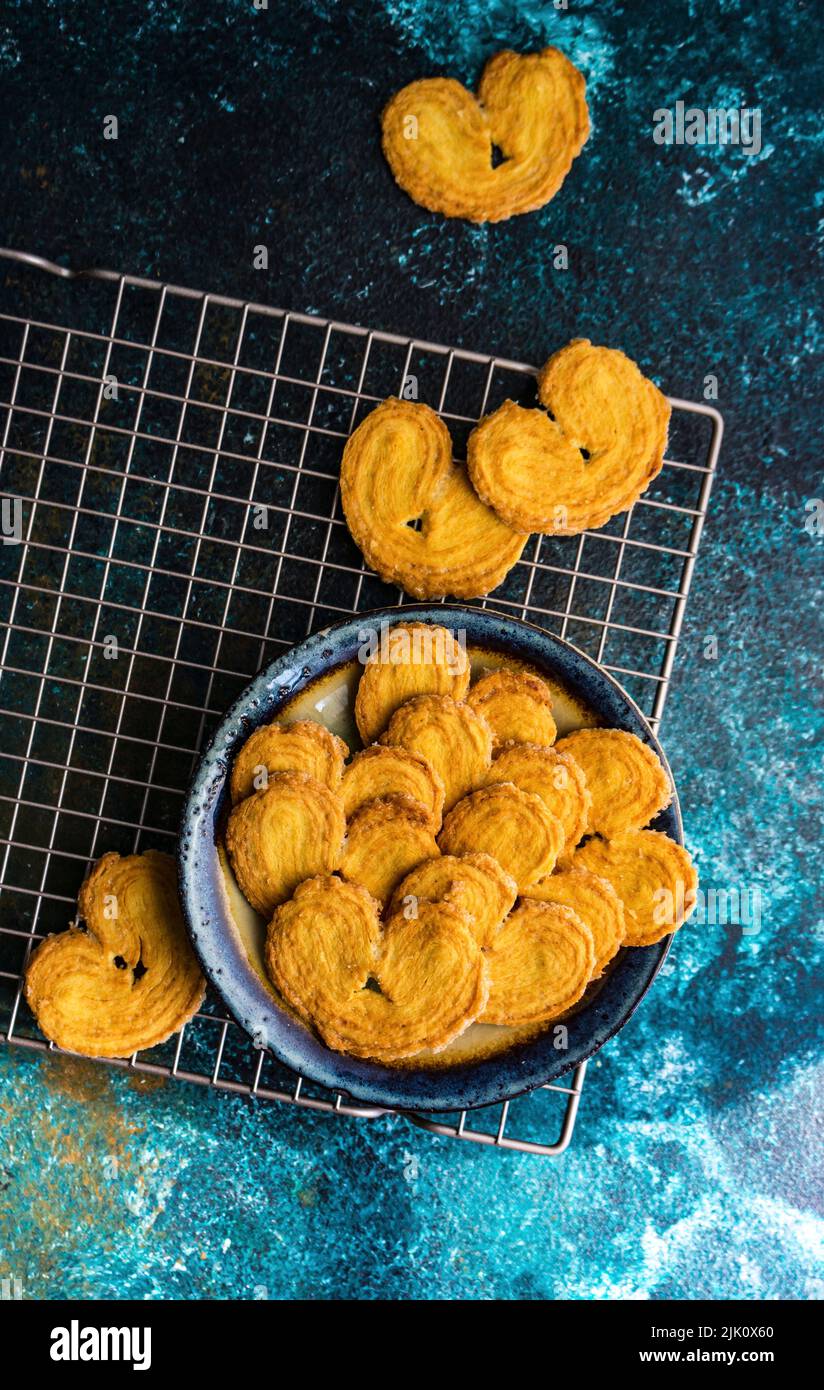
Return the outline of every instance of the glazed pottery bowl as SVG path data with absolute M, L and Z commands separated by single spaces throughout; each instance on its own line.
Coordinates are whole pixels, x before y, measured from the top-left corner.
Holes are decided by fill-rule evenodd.
M 358 615 L 308 638 L 259 674 L 223 718 L 197 768 L 184 811 L 179 846 L 180 886 L 185 919 L 205 972 L 233 1016 L 260 1046 L 268 1047 L 279 1060 L 303 1076 L 365 1104 L 424 1112 L 468 1109 L 506 1100 L 565 1074 L 594 1053 L 625 1024 L 652 983 L 666 956 L 671 937 L 649 947 L 624 949 L 582 1007 L 565 1019 L 567 1048 L 559 1049 L 552 1024 L 542 1033 L 496 1054 L 440 1065 L 391 1067 L 334 1052 L 281 1006 L 253 964 L 229 903 L 219 846 L 228 803 L 228 777 L 234 756 L 256 727 L 275 718 L 302 693 L 358 659 L 365 633 L 410 620 L 443 624 L 466 635 L 467 646 L 532 666 L 607 726 L 631 731 L 651 746 L 666 765 L 662 751 L 637 706 L 609 674 L 573 646 L 535 626 L 485 610 L 447 605 L 409 605 Z M 679 843 L 684 841 L 676 796 L 653 824 Z

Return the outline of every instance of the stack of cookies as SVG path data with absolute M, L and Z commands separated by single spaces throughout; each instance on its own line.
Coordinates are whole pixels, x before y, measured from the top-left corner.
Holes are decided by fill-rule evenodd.
M 522 552 L 531 532 L 566 536 L 602 526 L 614 515 L 629 509 L 662 469 L 671 408 L 663 395 L 625 354 L 578 338 L 552 356 L 537 377 L 540 408 L 525 408 L 509 400 L 480 421 L 469 437 L 466 467 L 454 461 L 448 428 L 425 403 L 387 398 L 361 422 L 346 444 L 341 467 L 341 497 L 346 522 L 368 565 L 385 580 L 420 598 L 484 596 L 501 583 Z
M 364 667 L 353 710 L 364 747 L 350 758 L 342 740 L 316 722 L 274 723 L 258 729 L 240 750 L 232 771 L 226 849 L 240 890 L 268 923 L 264 963 L 280 996 L 334 1049 L 390 1063 L 444 1047 L 474 1022 L 536 1028 L 565 1014 L 623 946 L 649 945 L 679 927 L 693 906 L 697 876 L 686 852 L 665 835 L 645 828 L 671 800 L 670 781 L 654 752 L 631 733 L 587 727 L 558 741 L 550 689 L 536 672 L 506 668 L 488 670 L 472 683 L 469 656 L 448 630 L 434 624 L 398 624 Z

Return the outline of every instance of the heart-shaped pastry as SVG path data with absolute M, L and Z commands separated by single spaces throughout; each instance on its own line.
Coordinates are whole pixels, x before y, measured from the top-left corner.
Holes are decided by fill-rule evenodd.
M 470 662 L 464 647 L 446 627 L 428 623 L 399 623 L 380 634 L 380 642 L 367 659 L 358 686 L 355 704 L 355 718 L 363 743 L 371 743 L 384 731 L 394 711 L 412 697 L 422 694 L 444 694 L 457 701 L 464 699 L 470 680 Z
M 400 880 L 422 861 L 439 853 L 433 830 L 431 812 L 406 795 L 394 795 L 368 802 L 357 811 L 348 823 L 344 853 L 339 865 L 343 877 L 364 886 L 374 898 L 382 904 L 387 900 Z
M 33 952 L 26 970 L 26 999 L 45 1035 L 66 1050 L 94 1057 L 125 1057 L 163 1042 L 192 1017 L 202 1002 L 206 986 L 187 936 L 179 905 L 175 860 L 170 856 L 153 850 L 141 855 L 121 856 L 113 852 L 103 855 L 83 884 L 78 897 L 78 917 L 86 929 L 73 925 L 65 932 L 47 937 Z
M 538 397 L 549 413 L 536 408 L 524 408 L 509 400 L 479 422 L 469 438 L 467 452 L 469 474 L 478 496 L 515 530 L 570 535 L 603 526 L 612 516 L 629 509 L 661 470 L 666 447 L 670 407 L 662 393 L 624 353 L 577 338 L 550 358 L 538 376 Z
M 456 702 L 447 696 L 423 695 L 409 700 L 395 712 L 382 739 L 384 744 L 400 746 L 422 754 L 441 777 L 445 791 L 444 810 L 448 811 L 469 791 L 477 787 L 490 764 L 492 745 L 492 733 L 485 720 L 467 704 Z
M 548 47 L 538 54 L 522 55 L 504 50 L 486 64 L 476 98 L 454 79 L 437 78 L 415 81 L 398 92 L 387 105 L 382 116 L 383 148 L 397 183 L 419 204 L 435 212 L 476 222 L 497 221 L 542 207 L 555 195 L 590 133 L 583 75 L 558 49 Z M 493 147 L 497 147 L 505 158 L 493 168 Z
M 393 913 L 381 931 L 377 905 L 363 887 L 333 877 L 312 878 L 299 886 L 292 899 L 277 910 L 268 929 L 265 956 L 267 972 L 276 988 L 306 1021 L 311 1023 L 330 1047 L 353 1055 L 391 1062 L 427 1050 L 440 1051 L 484 1010 L 488 989 L 486 966 L 466 912 L 452 903 L 421 902 L 416 916 Z
M 592 933 L 595 953 L 592 978 L 598 978 L 624 942 L 626 929 L 623 906 L 611 884 L 605 879 L 582 868 L 578 868 L 554 873 L 529 890 L 531 899 L 547 902 L 551 902 L 571 908 Z
M 345 819 L 341 800 L 322 783 L 303 772 L 285 772 L 272 775 L 267 788 L 244 798 L 234 807 L 227 822 L 225 846 L 240 890 L 254 909 L 268 919 L 277 905 L 287 899 L 303 879 L 332 871 L 339 866 L 343 850 Z
M 390 905 L 390 911 L 416 912 L 420 900 L 454 903 L 463 908 L 470 916 L 479 945 L 484 948 L 491 944 L 500 925 L 513 906 L 517 895 L 517 886 L 513 878 L 503 870 L 497 860 L 488 854 L 476 853 L 459 856 L 443 855 L 427 860 L 411 872 L 395 890 Z
M 682 926 L 696 906 L 697 873 L 687 850 L 660 832 L 645 829 L 628 832 L 609 840 L 595 837 L 585 842 L 572 856 L 572 867 L 585 869 L 610 881 L 624 908 L 627 946 L 641 946 L 653 944 Z
M 497 586 L 522 554 L 526 538 L 514 531 L 481 501 L 469 481 L 466 470 L 453 462 L 449 432 L 437 414 L 425 404 L 390 398 L 373 410 L 351 435 L 345 447 L 341 467 L 341 499 L 346 522 L 368 565 L 385 580 L 420 598 L 484 596 Z
M 431 827 L 436 832 L 441 826 L 444 798 L 444 783 L 425 757 L 404 748 L 377 744 L 364 749 L 356 755 L 345 771 L 341 785 L 341 794 L 346 816 L 349 821 L 360 808 L 375 800 L 395 796 L 401 796 L 413 800 L 427 813 Z
M 571 853 L 587 831 L 590 796 L 583 772 L 570 753 L 559 751 L 557 745 L 551 748 L 527 743 L 513 743 L 502 750 L 495 758 L 484 779 L 484 785 L 503 782 L 512 783 L 521 790 L 539 796 L 549 811 L 561 824 L 564 836 L 561 856 Z
M 571 754 L 584 773 L 591 796 L 587 830 L 612 839 L 625 832 L 644 828 L 672 800 L 672 787 L 668 776 L 653 749 L 629 732 L 615 729 L 593 728 L 576 730 L 555 745 L 559 752 Z
M 334 791 L 340 784 L 348 748 L 344 742 L 317 721 L 301 720 L 290 724 L 271 723 L 258 728 L 243 745 L 233 764 L 230 787 L 233 805 L 255 791 L 266 789 L 270 775 L 287 771 L 304 772 Z
M 276 910 L 268 927 L 264 955 L 267 974 L 285 999 L 308 1021 L 333 1020 L 352 995 L 365 988 L 376 967 L 381 936 L 378 905 L 365 888 L 332 875 L 310 877 L 297 887 L 291 899 Z
M 521 894 L 553 870 L 564 843 L 564 832 L 560 821 L 551 814 L 541 798 L 506 782 L 482 788 L 465 797 L 446 816 L 438 842 L 442 853 L 458 855 L 476 853 L 489 853 L 515 881 Z
M 555 741 L 557 731 L 552 711 L 552 698 L 546 683 L 534 674 L 502 669 L 488 672 L 473 685 L 467 697 L 467 703 L 488 722 L 493 734 L 493 749 L 498 749 L 510 742 L 550 745 Z
M 592 934 L 582 920 L 567 906 L 525 898 L 506 920 L 487 955 L 490 984 L 488 1003 L 480 1021 L 493 1024 L 516 1026 L 543 1024 L 562 1015 L 581 998 L 591 977 L 595 962 L 595 952 Z

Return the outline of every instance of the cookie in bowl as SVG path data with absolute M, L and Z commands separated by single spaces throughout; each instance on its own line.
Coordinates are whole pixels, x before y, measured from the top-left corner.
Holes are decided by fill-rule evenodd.
M 355 710 L 368 659 L 361 649 L 363 617 L 326 632 L 294 653 L 287 671 L 303 673 L 286 700 L 275 668 L 252 692 L 261 725 L 316 720 L 351 750 L 336 789 L 318 784 L 338 805 L 334 824 L 342 827 L 338 858 L 283 889 L 283 897 L 258 909 L 244 896 L 225 844 L 228 822 L 285 776 L 318 785 L 307 773 L 276 772 L 266 788 L 217 813 L 211 850 L 202 839 L 203 810 L 197 810 L 190 835 L 202 862 L 216 855 L 217 875 L 206 922 L 191 891 L 200 878 L 184 853 L 182 881 L 198 949 L 216 970 L 213 978 L 243 1023 L 297 1070 L 374 1103 L 425 1109 L 481 1104 L 562 1072 L 618 1026 L 650 982 L 667 944 L 663 938 L 642 950 L 631 944 L 642 932 L 628 921 L 646 911 L 609 842 L 590 827 L 588 814 L 598 792 L 572 753 L 560 746 L 578 730 L 623 726 L 659 754 L 644 725 L 616 684 L 572 648 L 497 615 L 440 607 L 375 615 L 390 628 L 431 623 L 459 635 L 469 663 L 469 682 L 449 693 L 382 681 L 376 728 L 389 716 L 377 740 L 359 747 Z M 231 786 L 232 766 L 251 734 L 247 725 L 218 765 L 205 759 L 218 785 Z M 281 853 L 263 844 L 277 823 L 260 820 L 255 868 L 269 864 Z M 679 849 L 671 802 L 654 816 L 655 831 Z M 599 845 L 611 846 L 609 864 L 587 863 Z M 437 683 L 441 676 L 420 669 L 412 680 Z

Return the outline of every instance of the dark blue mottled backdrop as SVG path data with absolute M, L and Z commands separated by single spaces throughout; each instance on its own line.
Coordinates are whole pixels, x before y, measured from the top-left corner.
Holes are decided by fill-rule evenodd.
M 812 1118 L 818 1045 L 813 968 L 817 916 L 816 695 L 821 545 L 804 504 L 824 494 L 815 429 L 815 361 L 821 332 L 813 278 L 820 216 L 819 7 L 814 1 L 570 4 L 415 0 L 274 0 L 259 14 L 248 0 L 65 3 L 8 1 L 0 24 L 2 239 L 7 244 L 536 361 L 575 333 L 622 345 L 676 395 L 700 399 L 705 375 L 716 375 L 728 432 L 663 731 L 706 886 L 760 888 L 764 915 L 757 933 L 718 925 L 684 930 L 647 1004 L 591 1068 L 573 1149 L 557 1162 L 439 1141 L 397 1122 L 338 1122 L 8 1050 L 0 1056 L 0 1274 L 22 1276 L 26 1295 L 514 1297 L 810 1297 L 822 1294 Z M 390 92 L 415 77 L 443 72 L 470 82 L 498 47 L 532 48 L 559 44 L 586 73 L 594 133 L 561 193 L 544 211 L 489 228 L 444 221 L 417 208 L 396 189 L 380 155 L 377 115 Z M 759 106 L 762 150 L 656 146 L 651 113 L 682 98 L 697 106 Z M 251 247 L 271 247 L 269 273 L 252 271 Z M 570 270 L 552 270 L 550 249 L 568 244 Z M 119 114 L 120 140 L 102 141 L 105 114 Z M 706 636 L 718 637 L 718 660 L 704 659 Z

